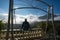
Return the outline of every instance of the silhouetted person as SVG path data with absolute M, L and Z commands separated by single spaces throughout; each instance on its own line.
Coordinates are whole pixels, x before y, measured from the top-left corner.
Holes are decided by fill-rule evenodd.
M 57 30 L 59 37 L 60 35 L 60 29 Z
M 22 25 L 23 30 L 27 30 L 25 31 L 29 30 L 30 27 L 29 22 L 28 23 L 26 18 Z

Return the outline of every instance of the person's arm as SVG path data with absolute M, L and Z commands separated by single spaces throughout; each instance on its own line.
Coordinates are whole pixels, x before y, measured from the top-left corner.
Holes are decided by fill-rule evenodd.
M 30 29 L 30 24 L 28 22 L 28 26 Z
M 28 22 L 29 30 L 31 30 L 30 24 Z

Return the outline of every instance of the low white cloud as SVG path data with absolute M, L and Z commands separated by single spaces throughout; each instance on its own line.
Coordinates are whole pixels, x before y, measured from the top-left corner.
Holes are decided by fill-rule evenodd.
M 20 15 L 16 14 L 14 20 L 16 20 L 16 23 L 22 23 L 25 19 L 26 17 L 27 19 L 27 21 L 31 23 L 32 22 L 39 21 L 39 17 L 38 19 L 39 15 L 28 14 L 26 15 Z
M 20 24 L 25 20 L 23 19 L 27 18 L 27 20 L 29 23 L 36 22 L 37 20 L 37 22 L 41 21 L 45 21 L 41 19 L 39 19 L 40 15 L 29 14 L 25 15 L 15 14 L 13 21 L 14 25 L 16 22 L 16 24 Z M 8 14 L 6 13 L 1 14 L 0 12 L 0 20 L 4 20 L 2 21 L 7 22 L 8 20 Z M 60 20 L 60 16 L 56 17 L 55 16 L 54 20 Z M 46 19 L 44 20 L 46 21 Z
M 60 16 L 56 17 L 55 16 L 54 20 L 60 20 Z
M 8 14 L 6 13 L 0 13 L 0 20 L 3 20 L 3 22 L 7 22 L 8 20 Z
M 19 24 L 23 22 L 26 17 L 27 19 L 27 21 L 31 23 L 32 22 L 39 21 L 39 17 L 38 19 L 39 15 L 28 14 L 26 15 L 15 14 L 15 15 L 13 20 L 15 25 L 15 23 Z M 0 18 L 1 16 L 0 20 L 4 19 L 2 20 L 6 22 L 8 21 L 8 14 L 4 13 L 2 14 L 0 14 Z

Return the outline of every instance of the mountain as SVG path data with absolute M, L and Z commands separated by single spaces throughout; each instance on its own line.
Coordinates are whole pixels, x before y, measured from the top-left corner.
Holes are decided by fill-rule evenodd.
M 43 16 L 38 17 L 40 18 L 38 19 L 46 19 L 47 18 L 47 14 Z M 49 19 L 50 19 L 52 14 L 49 14 Z M 57 17 L 59 15 L 54 15 L 54 17 Z

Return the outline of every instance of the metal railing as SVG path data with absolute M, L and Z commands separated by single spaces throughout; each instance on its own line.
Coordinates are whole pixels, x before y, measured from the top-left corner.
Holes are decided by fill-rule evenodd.
M 34 30 L 34 29 L 33 30 L 24 31 L 24 30 L 13 31 L 13 37 L 14 37 L 14 40 L 17 40 L 20 39 L 20 40 L 24 40 L 24 39 L 35 39 L 35 38 L 42 38 L 44 34 L 42 30 L 39 29 L 39 30 Z M 3 31 L 1 32 L 1 40 L 6 40 L 6 31 Z M 9 37 L 8 40 L 11 40 L 11 35 L 12 35 L 11 33 L 11 31 L 9 31 Z M 35 28 L 36 29 L 36 28 Z

